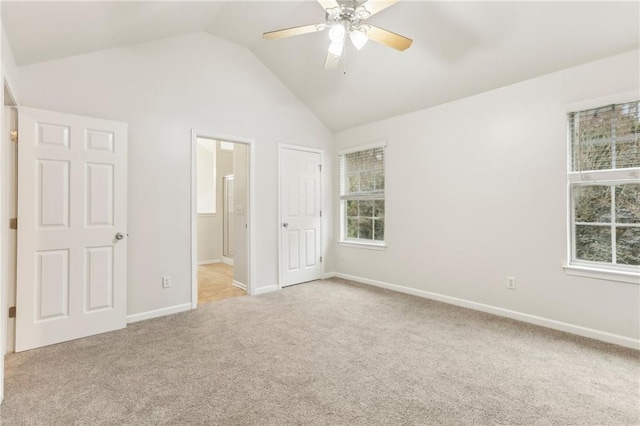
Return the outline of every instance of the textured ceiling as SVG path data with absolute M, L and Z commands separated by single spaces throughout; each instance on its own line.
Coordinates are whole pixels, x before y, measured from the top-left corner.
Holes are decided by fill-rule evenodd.
M 402 1 L 370 18 L 370 23 L 414 39 L 412 47 L 402 53 L 371 42 L 358 52 L 350 45 L 338 70 L 327 71 L 322 68 L 329 41 L 325 32 L 272 41 L 261 39 L 262 32 L 324 21 L 324 12 L 314 0 L 303 1 L 161 2 L 3 2 L 3 21 L 18 64 L 23 65 L 193 32 L 204 31 L 247 47 L 333 131 L 447 102 L 640 47 L 640 4 L 636 2 L 488 2 Z

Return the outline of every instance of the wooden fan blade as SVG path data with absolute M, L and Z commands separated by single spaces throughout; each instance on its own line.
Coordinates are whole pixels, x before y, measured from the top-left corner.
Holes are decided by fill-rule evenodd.
M 325 9 L 325 11 L 333 8 L 338 7 L 336 0 L 317 0 L 320 5 Z
M 369 0 L 361 6 L 359 6 L 368 12 L 370 17 L 371 16 L 393 5 L 400 0 Z
M 323 24 L 314 24 L 296 27 L 274 31 L 264 33 L 262 38 L 269 39 L 277 39 L 294 36 L 310 33 L 322 31 L 327 28 L 326 24 L 322 23 Z
M 366 32 L 367 37 L 372 40 L 379 43 L 397 50 L 403 51 L 410 47 L 412 43 L 412 40 L 408 38 L 383 29 L 373 26 L 369 26 Z
M 332 43 L 327 54 L 324 67 L 326 69 L 334 69 L 338 66 L 344 47 L 344 43 Z

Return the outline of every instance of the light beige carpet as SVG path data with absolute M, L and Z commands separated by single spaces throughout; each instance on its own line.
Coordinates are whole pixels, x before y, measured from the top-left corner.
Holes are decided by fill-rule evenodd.
M 639 352 L 433 301 L 335 280 L 310 283 L 255 297 L 237 297 L 201 306 L 198 310 L 133 324 L 123 330 L 6 357 L 6 397 L 1 409 L 2 424 L 11 425 L 117 425 L 156 424 L 179 425 L 386 424 L 639 424 Z

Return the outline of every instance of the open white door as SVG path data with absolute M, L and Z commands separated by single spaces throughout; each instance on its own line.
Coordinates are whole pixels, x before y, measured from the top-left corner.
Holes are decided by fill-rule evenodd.
M 16 352 L 17 352 L 126 327 L 126 241 L 127 125 L 122 123 L 28 108 L 19 108 L 18 176 L 17 306 L 16 329 Z
M 320 153 L 282 147 L 280 152 L 281 206 L 281 285 L 286 286 L 319 279 L 322 273 L 321 262 L 321 158 Z

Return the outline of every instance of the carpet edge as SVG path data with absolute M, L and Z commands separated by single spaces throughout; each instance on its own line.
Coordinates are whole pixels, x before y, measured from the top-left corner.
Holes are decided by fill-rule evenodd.
M 337 272 L 323 274 L 323 279 L 339 278 L 386 289 L 446 303 L 520 321 L 589 338 L 606 342 L 637 350 L 640 350 L 640 339 L 636 339 L 603 331 L 551 319 L 537 316 L 468 300 L 389 283 Z

